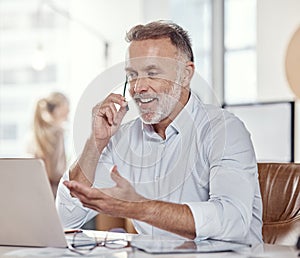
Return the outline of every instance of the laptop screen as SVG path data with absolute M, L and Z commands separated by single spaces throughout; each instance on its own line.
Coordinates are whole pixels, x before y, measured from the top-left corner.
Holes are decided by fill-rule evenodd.
M 27 246 L 36 246 L 67 247 L 67 243 L 64 234 L 63 229 L 56 210 L 53 196 L 50 185 L 43 162 L 38 159 L 26 159 L 12 158 L 10 159 L 0 159 L 0 197 L 1 217 L 0 215 L 1 224 L 0 245 Z

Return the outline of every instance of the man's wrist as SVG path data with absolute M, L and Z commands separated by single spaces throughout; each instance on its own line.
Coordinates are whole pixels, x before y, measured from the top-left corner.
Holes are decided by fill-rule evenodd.
M 103 139 L 99 139 L 94 136 L 94 134 L 91 134 L 91 135 L 87 141 L 87 143 L 90 147 L 94 148 L 94 152 L 95 151 L 98 153 L 99 157 L 105 147 L 108 145 L 110 139 L 108 138 Z
M 147 211 L 150 204 L 151 200 L 144 198 L 140 201 L 127 202 L 126 204 L 126 207 L 124 209 L 126 213 L 124 217 L 126 217 L 132 219 L 143 221 L 146 221 L 149 215 Z
M 88 138 L 85 144 L 84 149 L 81 155 L 75 164 L 70 168 L 69 173 L 69 179 L 72 180 L 82 183 L 88 186 L 92 186 L 93 184 L 95 172 L 100 156 L 102 151 L 106 145 L 107 141 L 101 141 L 101 145 L 103 144 L 100 151 L 93 137 L 91 136 L 92 137 Z
M 73 181 L 73 180 L 84 184 L 88 186 L 92 186 L 93 184 L 94 183 L 90 181 L 82 170 L 77 168 L 76 170 L 72 169 L 74 170 L 69 170 L 69 180 L 72 181 Z

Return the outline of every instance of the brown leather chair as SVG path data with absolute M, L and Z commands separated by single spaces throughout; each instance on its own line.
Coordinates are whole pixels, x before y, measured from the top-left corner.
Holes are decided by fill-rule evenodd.
M 265 243 L 287 245 L 295 245 L 300 234 L 300 164 L 292 163 L 258 163 L 259 179 L 263 204 L 263 239 Z
M 108 215 L 102 214 L 98 214 L 96 217 L 96 229 L 99 230 L 107 231 L 112 230 L 117 228 L 121 228 L 125 230 L 125 231 L 129 233 L 135 234 L 137 233 L 130 219 L 119 218 L 117 217 L 112 217 Z

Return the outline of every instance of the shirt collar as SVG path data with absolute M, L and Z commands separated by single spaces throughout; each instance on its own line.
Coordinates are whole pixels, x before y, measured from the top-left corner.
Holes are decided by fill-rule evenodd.
M 185 128 L 188 124 L 189 126 L 189 122 L 191 119 L 194 120 L 193 117 L 193 112 L 195 101 L 195 97 L 193 93 L 191 91 L 190 94 L 189 99 L 188 101 L 184 107 L 180 112 L 175 118 L 173 122 L 169 125 L 169 127 L 173 127 L 178 133 L 182 133 L 183 128 Z
M 193 92 L 190 92 L 190 96 L 188 101 L 184 107 L 180 112 L 175 118 L 173 122 L 167 127 L 166 132 L 166 141 L 171 135 L 176 134 L 182 133 L 185 127 L 190 125 L 189 120 L 194 121 L 194 117 L 193 112 L 196 99 L 196 98 Z M 148 137 L 153 138 L 153 140 L 158 139 L 162 140 L 161 139 L 161 137 L 154 131 L 153 126 L 148 124 L 142 123 L 142 129 Z

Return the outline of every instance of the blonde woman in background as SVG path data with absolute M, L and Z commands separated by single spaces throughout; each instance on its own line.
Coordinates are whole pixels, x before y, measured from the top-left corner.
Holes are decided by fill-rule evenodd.
M 36 105 L 33 124 L 33 144 L 30 151 L 36 158 L 40 158 L 44 161 L 49 180 L 53 191 L 54 197 L 56 197 L 57 187 L 60 179 L 66 168 L 66 156 L 64 142 L 64 132 L 63 123 L 67 120 L 69 112 L 69 102 L 66 96 L 59 92 L 53 92 L 48 96 L 39 100 Z

